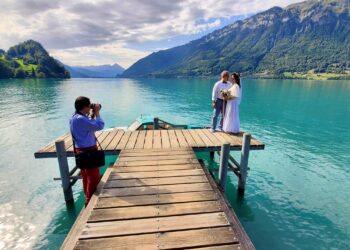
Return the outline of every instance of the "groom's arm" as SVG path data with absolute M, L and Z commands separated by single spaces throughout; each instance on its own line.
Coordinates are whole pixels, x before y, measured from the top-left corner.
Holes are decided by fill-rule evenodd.
M 215 103 L 218 97 L 218 90 L 219 84 L 218 82 L 216 83 L 215 84 L 213 88 L 212 95 L 212 105 L 214 109 L 215 107 Z

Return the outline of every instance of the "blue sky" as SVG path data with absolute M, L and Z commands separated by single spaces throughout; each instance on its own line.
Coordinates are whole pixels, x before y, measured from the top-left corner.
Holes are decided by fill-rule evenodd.
M 275 6 L 283 7 L 301 0 L 237 0 L 233 1 L 227 0 L 179 0 L 175 1 L 165 0 L 73 0 L 57 0 L 53 1 L 43 0 L 0 0 L 0 15 L 3 19 L 0 23 L 0 31 L 2 35 L 0 42 L 0 48 L 6 50 L 11 46 L 29 39 L 33 39 L 43 44 L 52 56 L 69 65 L 96 65 L 117 63 L 126 68 L 138 60 L 153 52 L 184 44 L 198 38 L 237 20 L 242 19 Z

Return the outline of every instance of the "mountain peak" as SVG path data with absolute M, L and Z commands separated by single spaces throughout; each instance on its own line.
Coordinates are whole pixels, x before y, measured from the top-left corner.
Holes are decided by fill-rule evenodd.
M 30 40 L 25 41 L 9 48 L 9 49 L 7 52 L 8 55 L 12 57 L 22 57 L 26 55 L 30 55 L 31 57 L 35 57 L 39 54 L 41 54 L 46 56 L 50 55 L 48 53 L 40 43 L 34 40 L 30 39 Z

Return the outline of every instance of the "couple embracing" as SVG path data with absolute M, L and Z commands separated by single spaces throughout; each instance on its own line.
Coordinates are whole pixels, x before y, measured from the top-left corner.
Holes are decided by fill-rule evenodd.
M 223 71 L 221 74 L 221 80 L 215 83 L 212 94 L 213 117 L 212 119 L 211 132 L 215 132 L 216 129 L 218 116 L 221 114 L 222 116 L 219 125 L 219 130 L 229 133 L 239 133 L 240 129 L 239 110 L 239 106 L 241 101 L 242 89 L 239 73 L 232 73 L 232 82 L 229 81 L 230 76 L 228 71 Z

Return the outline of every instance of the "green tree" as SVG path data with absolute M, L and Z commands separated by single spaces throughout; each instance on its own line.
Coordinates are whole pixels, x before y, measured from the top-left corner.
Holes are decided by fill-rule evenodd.
M 31 78 L 35 78 L 36 76 L 36 74 L 34 68 L 32 67 L 30 76 Z
M 13 77 L 13 71 L 6 61 L 2 60 L 0 60 L 0 79 L 5 79 Z
M 25 78 L 27 75 L 25 71 L 21 68 L 19 68 L 15 70 L 15 75 L 14 73 L 15 78 Z
M 37 78 L 45 78 L 46 77 L 45 73 L 41 72 L 37 73 L 36 74 Z

